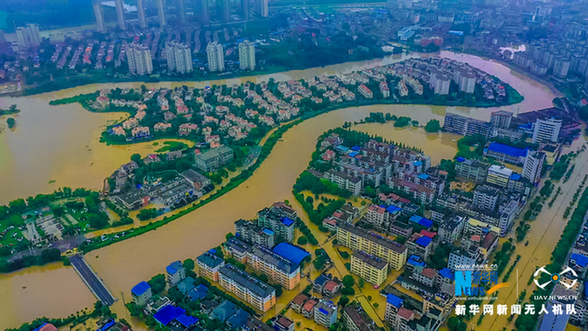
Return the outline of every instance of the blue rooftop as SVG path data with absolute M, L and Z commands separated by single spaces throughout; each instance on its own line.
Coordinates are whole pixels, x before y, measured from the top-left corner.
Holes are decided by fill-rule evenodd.
M 463 157 L 459 157 L 455 160 L 458 162 L 464 162 L 466 159 Z
M 488 150 L 491 151 L 504 154 L 515 157 L 525 157 L 529 148 L 522 149 L 515 147 L 494 142 L 493 142 L 488 146 Z
M 439 271 L 439 274 L 445 278 L 447 278 L 453 280 L 454 278 L 454 274 L 451 270 L 451 269 L 445 267 Z
M 412 254 L 408 260 L 407 259 L 407 264 L 424 267 L 425 265 L 425 263 L 421 261 L 417 261 L 420 259 L 417 256 L 413 255 Z
M 319 311 L 325 315 L 329 315 L 328 311 L 327 311 L 323 308 L 319 308 Z
M 349 153 L 350 158 L 351 157 L 354 157 L 358 155 L 358 152 L 353 152 Z
M 430 177 L 428 174 L 423 173 L 417 176 L 420 179 L 426 180 L 427 179 Z
M 423 226 L 427 228 L 431 227 L 433 225 L 433 221 L 417 215 L 414 215 L 409 218 L 409 221 L 416 223 Z
M 575 260 L 577 265 L 581 266 L 582 267 L 586 267 L 586 266 L 588 263 L 588 257 L 575 253 L 573 253 L 570 258 L 571 260 Z
M 176 307 L 172 305 L 168 305 L 163 308 L 153 315 L 154 319 L 161 324 L 165 326 L 166 325 L 185 312 L 185 310 L 179 307 Z
M 356 151 L 360 151 L 361 147 L 359 146 L 353 146 L 351 149 L 351 150 Z
M 400 308 L 403 303 L 403 300 L 400 298 L 392 294 L 388 294 L 387 297 L 386 301 L 396 307 L 396 308 Z
M 168 273 L 173 275 L 180 270 L 181 267 L 182 269 L 182 265 L 180 261 L 176 261 L 170 264 L 170 265 L 166 267 L 166 270 Z
M 425 236 L 421 236 L 423 237 L 418 238 L 415 242 L 420 245 L 424 247 L 427 247 L 432 241 L 432 239 L 428 237 Z
M 300 264 L 303 259 L 310 255 L 308 252 L 303 249 L 288 243 L 284 242 L 274 247 L 273 252 L 281 256 L 286 259 L 291 261 L 296 264 Z
M 181 314 L 180 316 L 176 317 L 176 320 L 182 325 L 187 328 L 195 324 L 199 321 L 199 319 L 195 317 L 186 315 L 187 314 Z
M 117 323 L 113 320 L 112 320 L 108 322 L 100 328 L 99 328 L 95 331 L 105 331 L 109 329 Z
M 227 319 L 226 321 L 232 329 L 240 329 L 247 323 L 247 319 L 251 315 L 245 311 L 244 310 L 239 308 L 236 313 Z
M 208 287 L 202 284 L 199 284 L 196 288 L 191 290 L 187 294 L 192 301 L 195 301 L 205 299 L 208 294 Z
M 282 223 L 287 226 L 291 226 L 294 222 L 293 220 L 287 217 L 283 217 L 281 220 Z
M 386 208 L 387 213 L 388 212 L 392 214 L 393 214 L 397 213 L 401 211 L 401 208 L 394 205 L 392 205 Z
M 412 164 L 415 166 L 422 166 L 422 162 L 420 161 L 416 161 Z
M 146 282 L 144 280 L 133 287 L 131 291 L 133 295 L 139 296 L 143 294 L 149 289 L 152 287 Z
M 508 178 L 511 180 L 520 180 L 521 176 L 520 174 L 514 173 Z
M 345 146 L 341 145 L 338 146 L 334 148 L 340 151 L 345 152 L 349 151 L 349 148 Z
M 265 234 L 270 235 L 274 235 L 274 232 L 271 230 L 266 228 L 262 230 Z
M 37 328 L 32 331 L 37 331 L 44 327 L 44 326 L 48 324 L 49 323 L 44 322 L 46 323 L 44 323 Z

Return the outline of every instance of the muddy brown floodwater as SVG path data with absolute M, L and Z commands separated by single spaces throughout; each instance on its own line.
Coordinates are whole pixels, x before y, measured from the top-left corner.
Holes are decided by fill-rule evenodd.
M 194 258 L 206 250 L 221 243 L 226 233 L 234 231 L 234 221 L 240 218 L 254 218 L 257 211 L 279 200 L 295 201 L 291 192 L 295 179 L 307 166 L 319 135 L 329 129 L 340 126 L 347 121 L 359 121 L 372 112 L 381 112 L 410 117 L 424 125 L 430 119 L 442 120 L 446 111 L 460 113 L 487 121 L 495 108 L 434 107 L 418 105 L 377 105 L 337 110 L 308 120 L 287 131 L 269 156 L 251 178 L 229 193 L 180 219 L 149 233 L 89 253 L 85 258 L 119 301 L 112 308 L 120 317 L 131 320 L 123 306 L 123 301 L 130 301 L 130 288 L 139 282 L 164 271 L 166 264 L 179 259 Z M 96 114 L 87 112 L 78 105 L 48 106 L 48 100 L 94 91 L 100 88 L 112 88 L 113 84 L 85 86 L 37 96 L 16 98 L 0 98 L 0 109 L 16 103 L 22 111 L 17 117 L 17 130 L 0 133 L 0 203 L 5 203 L 12 199 L 50 191 L 61 186 L 101 188 L 102 180 L 134 153 L 147 153 L 157 148 L 150 143 L 121 147 L 107 146 L 98 142 L 99 134 L 109 122 L 121 118 L 124 114 Z M 63 317 L 92 305 L 95 299 L 71 268 L 52 265 L 0 276 L 0 329 L 16 326 L 40 316 Z M 526 98 L 521 104 L 500 108 L 523 112 L 548 107 L 555 96 L 548 88 L 497 63 L 474 56 L 442 52 L 440 56 L 453 58 L 480 68 L 510 84 Z M 455 142 L 450 134 L 427 134 L 421 129 L 395 129 L 389 124 L 365 124 L 355 127 L 360 130 L 380 135 L 388 139 L 419 147 L 432 156 L 433 163 L 442 158 L 451 158 L 455 153 Z M 215 84 L 235 84 L 246 81 L 266 81 L 272 77 L 279 81 L 309 77 L 325 73 L 346 72 L 402 60 L 391 56 L 378 60 L 341 64 L 332 66 L 253 77 L 207 82 L 190 82 L 146 84 L 150 87 L 171 87 L 183 85 L 200 87 Z M 139 87 L 141 83 L 116 84 L 121 87 Z

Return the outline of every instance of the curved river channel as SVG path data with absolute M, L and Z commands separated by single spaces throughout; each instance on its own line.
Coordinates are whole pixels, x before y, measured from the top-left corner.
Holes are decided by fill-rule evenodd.
M 329 129 L 340 126 L 347 121 L 359 121 L 373 111 L 412 117 L 424 125 L 429 119 L 442 119 L 447 110 L 487 121 L 495 108 L 436 107 L 417 105 L 376 105 L 343 109 L 320 115 L 301 123 L 285 133 L 270 155 L 248 180 L 232 191 L 188 215 L 149 233 L 89 253 L 85 258 L 119 301 L 112 307 L 119 317 L 131 320 L 122 303 L 131 300 L 130 289 L 137 283 L 163 271 L 171 261 L 194 258 L 206 250 L 223 242 L 226 233 L 234 231 L 234 221 L 240 218 L 252 219 L 260 209 L 280 200 L 295 201 L 291 191 L 296 178 L 307 166 L 319 135 Z M 50 191 L 63 186 L 101 189 L 103 179 L 134 153 L 145 154 L 157 148 L 150 143 L 137 144 L 129 146 L 107 146 L 98 142 L 101 131 L 109 122 L 120 119 L 124 114 L 98 114 L 88 112 L 77 104 L 53 107 L 47 104 L 50 100 L 94 91 L 101 88 L 113 88 L 113 84 L 85 86 L 36 96 L 13 98 L 0 98 L 0 109 L 15 103 L 22 112 L 17 115 L 17 128 L 0 133 L 0 205 L 13 199 Z M 0 276 L 0 329 L 14 327 L 40 316 L 63 317 L 92 305 L 96 300 L 72 268 L 54 264 L 25 270 Z M 526 98 L 521 104 L 500 108 L 519 113 L 550 107 L 555 94 L 547 87 L 498 63 L 469 55 L 441 52 L 440 56 L 468 63 L 502 79 L 521 93 Z M 362 124 L 355 128 L 395 141 L 416 146 L 431 156 L 435 165 L 440 159 L 454 157 L 458 137 L 450 134 L 427 134 L 421 129 L 395 129 L 389 124 Z M 351 71 L 399 61 L 415 55 L 411 54 L 369 61 L 342 64 L 262 76 L 203 82 L 146 84 L 150 87 L 171 87 L 182 85 L 201 87 L 214 84 L 236 84 L 247 81 L 266 81 L 272 77 L 278 81 Z M 115 85 L 121 87 L 139 87 L 142 83 L 126 83 Z M 561 232 L 554 231 L 555 241 Z M 295 206 L 301 215 L 301 207 Z

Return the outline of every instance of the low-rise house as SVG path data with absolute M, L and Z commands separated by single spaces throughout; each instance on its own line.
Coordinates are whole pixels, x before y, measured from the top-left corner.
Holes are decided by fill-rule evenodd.
M 205 277 L 214 281 L 218 282 L 219 275 L 219 271 L 225 264 L 225 260 L 209 251 L 207 251 L 201 255 L 197 258 L 198 272 L 198 276 Z
M 280 314 L 271 319 L 271 322 L 275 330 L 280 331 L 294 331 L 295 327 L 295 323 L 291 320 Z
M 138 307 L 140 307 L 145 306 L 147 302 L 151 299 L 152 295 L 151 287 L 147 282 L 143 281 L 133 287 L 131 291 L 132 296 L 133 300 Z
M 166 267 L 167 277 L 167 281 L 170 286 L 172 286 L 176 285 L 186 277 L 184 268 L 182 265 L 181 261 L 175 261 L 168 266 Z
M 201 191 L 206 187 L 210 185 L 211 185 L 211 180 L 207 177 L 203 175 L 192 169 L 189 169 L 185 171 L 180 174 L 189 182 L 193 185 L 195 189 Z
M 312 299 L 305 302 L 302 308 L 302 315 L 306 318 L 313 319 L 314 317 L 314 309 L 317 304 L 317 301 L 313 299 Z
M 295 312 L 300 313 L 301 313 L 303 305 L 304 305 L 309 298 L 306 294 L 302 293 L 301 293 L 294 298 L 290 304 L 290 306 Z

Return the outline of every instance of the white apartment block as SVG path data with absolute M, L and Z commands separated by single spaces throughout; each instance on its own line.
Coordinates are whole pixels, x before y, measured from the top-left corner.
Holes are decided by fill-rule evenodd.
M 129 71 L 133 74 L 135 74 L 140 76 L 153 73 L 153 66 L 151 56 L 151 52 L 146 45 L 141 45 L 133 44 L 128 47 L 126 54 L 128 63 Z
M 208 45 L 206 49 L 207 53 L 208 60 L 209 66 L 209 70 L 212 72 L 221 72 L 225 70 L 224 55 L 224 50 L 222 45 L 215 42 Z
M 166 58 L 169 71 L 174 71 L 183 74 L 188 73 L 193 71 L 192 57 L 190 48 L 186 45 L 175 42 L 171 42 L 166 45 Z
M 240 66 L 241 70 L 254 70 L 256 65 L 255 51 L 255 47 L 254 43 L 247 41 L 239 44 L 239 56 Z

